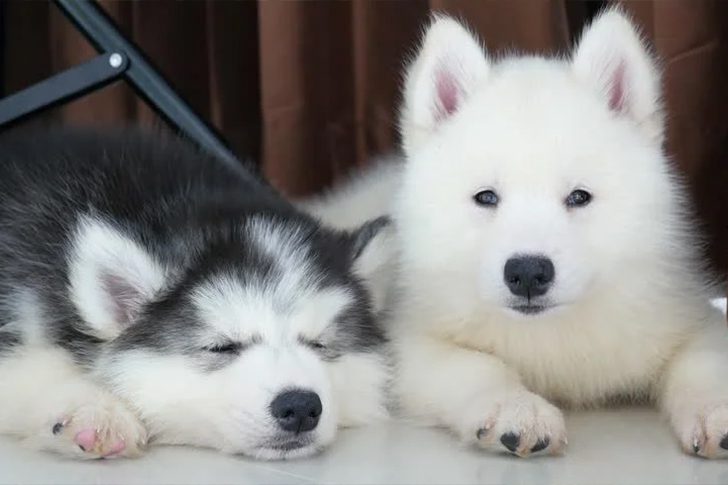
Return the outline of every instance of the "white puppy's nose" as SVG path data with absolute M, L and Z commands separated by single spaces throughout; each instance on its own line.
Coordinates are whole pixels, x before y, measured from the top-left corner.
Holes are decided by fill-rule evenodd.
M 509 289 L 514 295 L 526 298 L 531 298 L 543 295 L 547 292 L 555 276 L 555 269 L 552 261 L 548 258 L 541 256 L 525 255 L 510 258 L 506 263 L 504 269 L 504 279 Z
M 317 427 L 322 411 L 322 404 L 319 396 L 315 392 L 295 389 L 282 392 L 271 402 L 271 413 L 276 420 L 281 429 L 298 434 L 298 433 L 310 431 Z

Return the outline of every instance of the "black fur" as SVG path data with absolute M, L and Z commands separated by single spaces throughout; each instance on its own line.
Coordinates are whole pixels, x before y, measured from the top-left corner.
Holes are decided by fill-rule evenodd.
M 274 224 L 302 232 L 311 249 L 310 258 L 321 286 L 346 285 L 356 296 L 356 304 L 340 317 L 342 349 L 355 350 L 379 345 L 385 339 L 372 314 L 369 299 L 362 283 L 352 272 L 353 261 L 381 224 L 362 229 L 363 233 L 348 234 L 322 228 L 315 220 L 299 212 L 261 180 L 244 177 L 180 139 L 151 136 L 135 130 L 102 133 L 73 129 L 56 129 L 0 136 L 0 315 L 13 314 L 11 302 L 21 289 L 29 289 L 40 298 L 41 307 L 53 313 L 44 317 L 49 338 L 72 352 L 80 364 L 89 362 L 103 343 L 91 335 L 68 296 L 68 247 L 80 217 L 91 214 L 113 225 L 148 251 L 155 259 L 177 270 L 177 280 L 144 309 L 139 319 L 145 324 L 132 326 L 113 343 L 119 348 L 142 346 L 163 351 L 182 351 L 196 344 L 190 337 L 198 324 L 186 298 L 196 285 L 223 272 L 235 274 L 244 283 L 279 277 L 281 269 L 275 260 L 257 250 L 243 230 L 243 222 L 253 216 L 262 217 Z M 0 334 L 0 351 L 18 343 L 11 333 Z
M 17 332 L 13 332 L 2 329 L 0 329 L 0 355 L 1 355 L 14 349 L 14 348 L 22 343 L 19 335 Z

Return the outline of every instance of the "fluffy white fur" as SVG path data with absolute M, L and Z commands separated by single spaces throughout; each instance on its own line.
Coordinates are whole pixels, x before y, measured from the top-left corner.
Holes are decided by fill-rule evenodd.
M 125 445 L 123 456 L 133 457 L 139 454 L 146 444 L 149 432 L 133 410 L 117 397 L 81 374 L 69 355 L 60 349 L 41 345 L 34 345 L 17 351 L 12 357 L 0 361 L 0 393 L 11 394 L 15 397 L 0 413 L 0 430 L 4 434 L 15 435 L 31 448 L 56 452 L 72 458 L 87 459 L 108 455 L 121 440 Z M 97 436 L 94 449 L 81 450 L 75 440 L 76 434 L 89 429 L 94 430 Z M 51 433 L 57 422 L 63 425 L 60 434 Z
M 84 217 L 78 224 L 69 275 L 71 297 L 83 319 L 92 326 L 91 333 L 102 339 L 115 338 L 133 319 L 135 309 L 150 299 L 165 285 L 167 276 L 165 269 L 155 261 L 137 244 L 103 221 Z
M 283 276 L 271 286 L 243 286 L 239 279 L 222 277 L 195 291 L 193 306 L 201 323 L 199 340 L 186 345 L 216 345 L 221 337 L 237 341 L 256 340 L 256 345 L 213 372 L 205 367 L 212 363 L 204 352 L 153 352 L 142 347 L 126 352 L 104 352 L 92 360 L 90 373 L 84 373 L 67 352 L 45 340 L 39 329 L 54 309 L 42 307 L 32 293 L 18 295 L 16 313 L 7 328 L 21 329 L 24 343 L 0 358 L 0 394 L 15 396 L 0 410 L 0 433 L 16 435 L 31 446 L 82 459 L 138 455 L 150 438 L 157 443 L 192 444 L 266 459 L 304 456 L 316 452 L 333 441 L 337 427 L 367 423 L 387 417 L 384 396 L 388 368 L 381 353 L 349 352 L 330 362 L 302 343 L 301 338 L 325 342 L 339 313 L 352 299 L 343 288 L 315 289 L 303 254 L 294 250 L 302 244 L 268 222 L 252 219 L 248 228 L 262 248 L 271 251 L 284 266 Z M 91 327 L 90 333 L 111 344 L 124 326 L 135 324 L 129 317 L 166 285 L 166 273 L 152 256 L 118 230 L 99 220 L 87 219 L 80 222 L 69 263 L 72 300 Z M 280 393 L 291 388 L 315 391 L 322 401 L 323 414 L 307 445 L 287 452 L 275 447 L 279 429 L 270 411 L 271 401 Z M 93 449 L 79 449 L 78 432 L 96 432 Z M 374 258 L 359 274 L 362 278 L 379 269 Z M 360 257 L 368 257 L 369 246 Z
M 708 302 L 713 293 L 699 256 L 687 202 L 662 150 L 663 116 L 659 100 L 660 73 L 631 22 L 616 9 L 601 14 L 585 31 L 570 60 L 512 57 L 495 62 L 488 59 L 475 38 L 453 19 L 435 17 L 416 58 L 407 70 L 400 124 L 406 161 L 404 169 L 380 169 L 307 206 L 332 225 L 350 226 L 376 213 L 392 213 L 397 231 L 399 295 L 395 304 L 393 334 L 399 364 L 395 388 L 403 414 L 453 429 L 464 441 L 525 456 L 537 451 L 560 453 L 567 443 L 563 417 L 557 406 L 580 407 L 600 405 L 619 398 L 653 401 L 663 410 L 685 451 L 712 458 L 727 456 L 728 408 L 728 332 L 723 315 Z M 548 309 L 535 315 L 518 314 L 504 279 L 504 262 L 518 254 L 541 254 L 553 260 L 557 277 L 543 300 Z M 575 189 L 588 190 L 594 197 L 586 207 L 567 208 L 564 200 Z M 477 206 L 472 197 L 486 188 L 499 194 L 498 207 Z M 393 187 L 395 195 L 382 197 Z

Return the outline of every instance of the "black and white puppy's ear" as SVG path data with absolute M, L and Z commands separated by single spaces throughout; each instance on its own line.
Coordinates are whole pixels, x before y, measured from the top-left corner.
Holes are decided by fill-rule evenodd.
M 118 336 L 124 329 L 133 324 L 143 306 L 154 298 L 157 293 L 163 288 L 167 279 L 167 272 L 144 248 L 112 226 L 102 221 L 86 218 L 79 223 L 73 243 L 69 264 L 70 296 L 78 311 L 93 335 L 104 340 L 112 339 Z
M 649 139 L 659 142 L 663 140 L 664 122 L 660 99 L 660 76 L 656 61 L 649 51 L 632 22 L 618 9 L 610 9 L 599 15 L 585 31 L 573 55 L 572 68 L 577 78 L 591 87 L 615 115 L 630 118 Z
M 401 133 L 404 152 L 409 154 L 437 129 L 439 125 L 457 112 L 472 94 L 477 86 L 485 79 L 489 70 L 489 64 L 484 51 L 479 42 L 465 27 L 452 18 L 445 16 L 435 16 L 432 23 L 425 33 L 424 39 L 414 61 L 407 69 L 405 80 L 399 126 Z
M 390 292 L 392 283 L 396 277 L 394 227 L 389 218 L 384 216 L 367 222 L 351 233 L 353 266 L 354 272 L 365 281 L 372 297 L 373 305 L 376 311 L 383 309 L 386 297 Z

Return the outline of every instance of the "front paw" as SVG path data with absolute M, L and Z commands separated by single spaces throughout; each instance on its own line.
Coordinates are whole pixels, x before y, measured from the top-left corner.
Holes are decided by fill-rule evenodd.
M 560 410 L 538 395 L 527 391 L 523 391 L 499 396 L 493 396 L 483 399 L 467 413 L 469 423 L 460 431 L 466 441 L 474 441 L 479 446 L 490 450 L 505 451 L 523 458 L 535 453 L 560 454 L 567 444 L 565 423 Z
M 703 406 L 695 410 L 687 410 L 674 417 L 673 422 L 683 449 L 686 453 L 697 455 L 706 458 L 728 458 L 728 400 Z
M 84 459 L 131 457 L 139 455 L 147 441 L 147 432 L 136 416 L 124 405 L 111 397 L 103 395 L 92 402 L 88 402 L 61 415 L 48 426 L 44 447 L 68 456 Z

